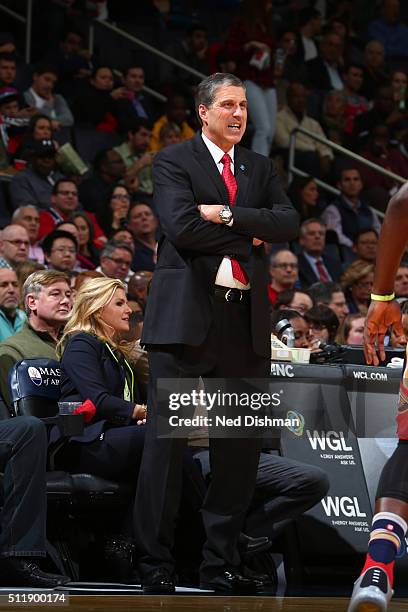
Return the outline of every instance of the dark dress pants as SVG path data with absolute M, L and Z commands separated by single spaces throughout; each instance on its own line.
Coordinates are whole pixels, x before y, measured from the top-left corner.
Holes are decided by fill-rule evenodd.
M 150 368 L 149 413 L 145 444 L 137 490 L 135 508 L 136 542 L 140 555 L 140 566 L 143 574 L 154 568 L 164 567 L 172 571 L 174 567 L 173 551 L 175 525 L 179 506 L 182 481 L 182 458 L 186 440 L 173 438 L 157 438 L 157 404 L 156 381 L 161 378 L 195 378 L 200 376 L 226 378 L 250 377 L 261 378 L 267 375 L 270 361 L 258 356 L 253 351 L 250 330 L 250 306 L 246 303 L 234 303 L 214 298 L 214 310 L 213 323 L 205 342 L 200 346 L 177 345 L 148 347 Z M 240 563 L 237 543 L 254 490 L 261 443 L 261 439 L 223 438 L 210 438 L 210 456 L 212 479 L 203 504 L 202 515 L 207 538 L 203 551 L 204 560 L 201 569 L 201 580 L 210 580 L 228 566 L 237 567 Z
M 0 535 L 0 557 L 19 556 L 45 556 L 46 526 L 46 472 L 47 438 L 46 427 L 38 418 L 27 416 L 23 416 L 0 421 L 0 471 L 4 472 L 3 483 L 3 500 L 0 521 L 1 528 Z

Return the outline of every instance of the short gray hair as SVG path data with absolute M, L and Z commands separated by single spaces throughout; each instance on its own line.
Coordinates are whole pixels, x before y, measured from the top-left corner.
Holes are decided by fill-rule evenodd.
M 70 285 L 70 280 L 68 275 L 63 272 L 55 270 L 40 270 L 30 274 L 24 283 L 23 288 L 23 298 L 24 308 L 27 315 L 31 315 L 31 311 L 27 306 L 26 300 L 28 295 L 34 295 L 37 297 L 40 293 L 42 289 L 60 281 L 66 282 L 69 287 Z
M 122 241 L 118 241 L 112 240 L 106 244 L 102 251 L 100 255 L 100 259 L 105 257 L 110 258 L 113 254 L 116 249 L 123 249 L 130 253 L 133 258 L 133 252 L 131 248 L 127 242 Z
M 326 230 L 327 230 L 327 227 L 325 223 L 320 219 L 316 217 L 317 218 L 310 218 L 303 221 L 300 227 L 299 233 L 300 237 L 301 237 L 305 236 L 306 232 L 306 228 L 311 224 L 316 223 Z
M 239 78 L 232 74 L 228 73 L 221 73 L 217 72 L 207 77 L 200 82 L 197 88 L 195 98 L 195 109 L 201 125 L 202 123 L 201 119 L 198 114 L 198 109 L 201 104 L 208 108 L 212 106 L 214 102 L 217 90 L 223 86 L 231 86 L 240 87 L 245 90 L 245 85 Z
M 30 208 L 36 211 L 37 212 L 39 212 L 37 207 L 35 205 L 31 204 L 22 204 L 15 210 L 12 216 L 12 222 L 14 222 L 19 219 L 20 215 L 22 214 L 22 210 L 26 208 Z

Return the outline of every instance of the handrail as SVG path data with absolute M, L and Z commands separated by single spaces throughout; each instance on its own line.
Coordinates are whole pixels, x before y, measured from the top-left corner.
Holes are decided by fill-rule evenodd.
M 4 12 L 16 20 L 26 25 L 25 48 L 25 59 L 26 63 L 30 63 L 31 55 L 31 47 L 32 13 L 32 6 L 33 0 L 27 0 L 27 8 L 25 17 L 11 9 L 3 4 L 0 4 L 0 11 Z
M 293 146 L 294 147 L 297 132 L 300 132 L 313 139 L 356 160 L 388 177 L 393 179 L 400 183 L 405 183 L 407 179 L 386 169 L 338 144 L 324 137 L 318 135 L 302 127 L 298 126 L 291 133 L 289 149 Z
M 386 169 L 338 144 L 324 137 L 318 135 L 298 125 L 290 134 L 288 168 L 288 179 L 291 183 L 293 173 L 299 176 L 308 176 L 306 173 L 295 166 L 295 160 L 296 138 L 298 132 L 302 133 L 311 138 L 335 150 L 340 152 L 349 157 L 402 184 L 406 183 L 407 179 Z M 335 195 L 339 195 L 340 191 L 336 188 L 322 180 L 314 178 L 315 182 L 321 187 Z M 384 213 L 372 207 L 370 207 L 379 217 L 384 218 Z
M 92 54 L 94 43 L 94 31 L 93 29 L 95 24 L 104 27 L 129 40 L 148 51 L 164 60 L 197 77 L 200 79 L 204 79 L 207 75 L 198 71 L 184 63 L 161 51 L 149 44 L 111 23 L 103 20 L 95 20 L 90 24 L 89 39 L 89 50 Z

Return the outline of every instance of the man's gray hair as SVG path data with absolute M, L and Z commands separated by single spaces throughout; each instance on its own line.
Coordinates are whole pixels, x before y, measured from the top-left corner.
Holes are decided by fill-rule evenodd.
M 201 104 L 208 108 L 213 105 L 218 88 L 225 86 L 231 86 L 240 87 L 245 90 L 245 85 L 239 78 L 232 74 L 228 73 L 221 73 L 217 72 L 207 77 L 200 82 L 197 88 L 195 98 L 195 109 L 201 125 L 202 122 L 198 114 L 198 109 Z
M 15 210 L 12 216 L 12 222 L 18 221 L 20 217 L 23 209 L 30 208 L 37 212 L 38 212 L 38 208 L 35 205 L 31 204 L 25 204 L 27 205 L 22 204 Z
M 123 249 L 130 253 L 133 258 L 133 252 L 131 248 L 127 242 L 122 241 L 118 241 L 112 240 L 106 244 L 101 253 L 100 256 L 101 259 L 105 257 L 110 258 L 113 254 L 116 249 Z
M 314 223 L 316 223 L 320 225 L 326 232 L 327 228 L 327 227 L 325 223 L 320 219 L 316 217 L 317 218 L 310 218 L 303 221 L 300 227 L 299 234 L 300 237 L 304 237 L 306 234 L 306 230 L 308 226 Z
M 30 295 L 38 296 L 43 288 L 61 281 L 66 282 L 69 287 L 70 285 L 70 280 L 68 275 L 63 272 L 55 270 L 40 270 L 30 274 L 24 283 L 23 288 L 23 302 L 25 311 L 27 315 L 31 315 L 31 311 L 27 306 L 27 296 Z

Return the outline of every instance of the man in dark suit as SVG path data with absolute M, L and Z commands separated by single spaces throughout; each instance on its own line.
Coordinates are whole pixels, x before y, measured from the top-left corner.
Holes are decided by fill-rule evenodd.
M 196 106 L 203 130 L 191 140 L 166 148 L 156 156 L 154 164 L 154 201 L 163 234 L 159 244 L 157 265 L 152 281 L 144 322 L 142 341 L 148 348 L 151 379 L 149 394 L 149 414 L 144 453 L 138 483 L 135 508 L 136 538 L 145 593 L 173 593 L 175 584 L 173 555 L 174 527 L 180 500 L 182 459 L 185 446 L 185 439 L 158 438 L 157 414 L 158 402 L 156 383 L 159 378 L 264 377 L 269 373 L 270 349 L 269 312 L 267 293 L 268 278 L 263 242 L 286 241 L 297 235 L 298 217 L 283 191 L 269 158 L 237 147 L 246 129 L 247 104 L 244 86 L 238 78 L 230 74 L 217 73 L 203 80 L 197 88 Z M 200 573 L 202 587 L 231 592 L 255 592 L 257 584 L 241 575 L 238 540 L 253 493 L 259 459 L 260 440 L 250 437 L 246 439 L 210 437 L 210 448 L 212 479 L 202 509 L 202 516 L 207 536 Z
M 324 37 L 321 43 L 319 56 L 306 62 L 306 66 L 308 73 L 308 84 L 310 88 L 320 91 L 328 91 L 333 89 L 340 90 L 343 88 L 341 73 L 342 58 L 344 47 L 343 41 L 339 35 L 333 32 L 328 32 Z
M 326 226 L 322 221 L 316 218 L 312 218 L 303 222 L 300 229 L 299 243 L 303 250 L 298 255 L 299 278 L 302 288 L 307 288 L 311 285 L 317 282 L 338 281 L 342 273 L 341 261 L 329 256 L 324 253 L 325 244 Z

